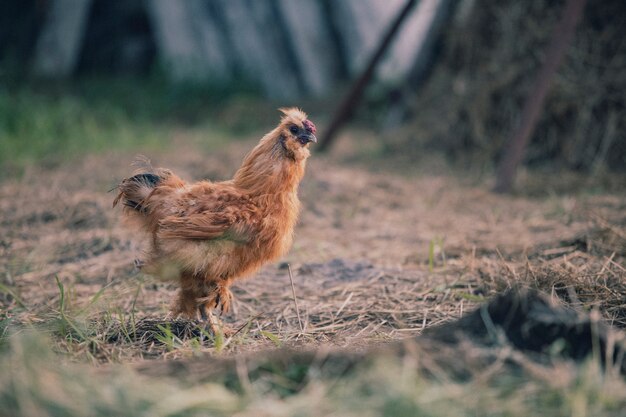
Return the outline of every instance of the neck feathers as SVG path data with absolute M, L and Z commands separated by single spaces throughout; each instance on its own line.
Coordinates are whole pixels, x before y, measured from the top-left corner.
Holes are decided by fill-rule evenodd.
M 234 184 L 238 187 L 253 195 L 273 194 L 295 192 L 304 174 L 306 159 L 297 160 L 287 155 L 285 150 L 281 144 L 279 130 L 275 129 L 264 137 L 260 142 L 245 158 L 242 165 L 234 177 Z

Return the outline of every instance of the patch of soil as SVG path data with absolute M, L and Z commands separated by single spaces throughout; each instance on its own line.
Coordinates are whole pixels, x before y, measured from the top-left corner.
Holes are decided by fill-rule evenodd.
M 465 340 L 470 340 L 477 345 L 488 347 L 508 344 L 525 353 L 532 353 L 565 358 L 581 361 L 594 353 L 606 365 L 607 360 L 611 360 L 611 366 L 617 364 L 622 373 L 626 374 L 626 346 L 623 333 L 613 330 L 605 323 L 601 321 L 599 314 L 590 314 L 557 305 L 554 300 L 536 291 L 523 290 L 519 291 L 511 290 L 494 298 L 470 314 L 456 321 L 428 329 L 423 336 L 445 343 L 455 345 Z

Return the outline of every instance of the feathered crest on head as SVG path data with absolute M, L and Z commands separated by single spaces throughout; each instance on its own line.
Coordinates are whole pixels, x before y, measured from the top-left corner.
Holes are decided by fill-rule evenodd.
M 292 107 L 290 108 L 281 108 L 277 109 L 284 115 L 281 120 L 293 119 L 298 120 L 296 121 L 302 122 L 307 119 L 307 114 L 300 109 L 296 107 Z
M 133 175 L 145 173 L 151 173 L 155 171 L 153 167 L 150 159 L 144 155 L 138 154 L 140 155 L 136 155 L 131 164 L 131 166 L 135 168 Z
M 316 134 L 316 128 L 314 124 L 309 120 L 307 114 L 300 109 L 295 107 L 291 108 L 279 108 L 278 110 L 284 115 L 281 119 L 281 121 L 289 121 L 299 123 L 301 123 L 305 129 L 311 133 Z

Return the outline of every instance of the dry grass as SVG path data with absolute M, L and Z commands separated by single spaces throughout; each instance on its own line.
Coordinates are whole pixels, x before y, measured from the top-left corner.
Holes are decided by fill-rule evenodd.
M 465 350 L 466 346 L 446 347 L 418 344 L 412 354 L 369 356 L 372 347 L 419 335 L 423 330 L 463 317 L 478 304 L 508 288 L 521 285 L 538 288 L 559 297 L 562 303 L 581 310 L 598 309 L 608 323 L 625 328 L 626 195 L 577 192 L 542 198 L 492 195 L 487 184 L 470 185 L 453 177 L 428 174 L 417 176 L 375 171 L 371 165 L 345 163 L 340 154 L 334 158 L 313 156 L 301 192 L 304 207 L 293 249 L 282 264 L 266 266 L 257 276 L 236 284 L 234 312 L 222 319 L 239 333 L 230 338 L 209 334 L 197 323 L 167 316 L 177 285 L 140 274 L 132 264 L 142 251 L 142 238 L 120 224 L 107 192 L 127 171 L 133 155 L 88 156 L 71 166 L 27 169 L 22 177 L 0 182 L 0 340 L 1 360 L 30 371 L 14 371 L 0 380 L 0 406 L 18 400 L 23 415 L 31 415 L 52 401 L 60 411 L 48 415 L 81 415 L 93 402 L 81 400 L 92 394 L 103 415 L 128 410 L 129 414 L 176 415 L 209 412 L 213 415 L 265 415 L 297 415 L 328 415 L 335 411 L 341 415 L 530 415 L 536 412 L 532 400 L 555 415 L 613 415 L 625 402 L 615 389 L 624 385 L 620 377 L 603 378 L 595 365 L 575 366 L 569 363 L 523 364 L 524 358 L 515 349 Z M 264 356 L 258 352 L 285 347 L 306 354 L 340 348 L 364 355 L 354 373 L 333 372 L 312 366 L 289 368 L 256 378 L 236 363 L 241 354 Z M 153 156 L 155 162 L 172 168 L 187 178 L 228 178 L 252 142 L 236 143 L 210 156 L 186 147 L 185 131 L 174 138 L 178 152 Z M 233 358 L 215 381 L 207 384 L 211 371 L 200 375 L 198 385 L 189 380 L 182 362 L 170 359 L 205 360 L 207 356 Z M 438 368 L 432 354 L 456 357 L 462 350 L 477 372 L 468 386 Z M 51 354 L 37 340 L 20 337 L 28 328 L 47 335 L 54 349 L 72 362 L 89 362 L 105 368 L 99 372 L 80 363 L 62 367 L 46 362 Z M 151 369 L 156 363 L 168 363 L 168 374 L 146 379 L 115 366 L 132 362 Z M 122 406 L 110 399 L 127 391 L 134 394 Z M 119 382 L 98 386 L 101 371 Z M 415 360 L 426 373 L 405 370 Z M 287 264 L 291 266 L 297 306 L 294 300 Z M 502 365 L 511 362 L 522 364 L 519 372 Z M 145 394 L 135 395 L 132 386 L 146 387 Z M 487 357 L 496 365 L 481 370 Z M 46 374 L 43 386 L 33 382 Z M 79 397 L 81 401 L 72 407 L 70 399 Z M 237 379 L 237 392 L 228 378 Z M 305 411 L 311 402 L 320 406 Z M 555 381 L 546 375 L 561 374 Z
M 522 286 L 534 288 L 556 296 L 569 305 L 582 310 L 598 309 L 607 322 L 621 328 L 626 328 L 626 285 L 624 264 L 626 255 L 626 238 L 625 232 L 626 217 L 622 212 L 617 214 L 614 224 L 596 215 L 589 230 L 573 239 L 565 239 L 553 247 L 540 247 L 532 253 L 527 254 L 523 262 L 507 261 L 503 259 L 483 263 L 478 271 L 489 294 L 499 293 L 508 288 Z
M 482 186 L 463 187 L 454 178 L 437 176 L 406 177 L 373 172 L 314 156 L 301 191 L 304 208 L 294 248 L 285 260 L 292 266 L 304 332 L 298 321 L 286 265 L 268 266 L 254 278 L 235 285 L 235 313 L 223 319 L 231 326 L 243 329 L 228 346 L 228 351 L 255 350 L 273 346 L 329 343 L 340 346 L 360 346 L 417 334 L 423 329 L 458 317 L 486 296 L 526 280 L 532 285 L 564 295 L 572 287 L 581 302 L 600 306 L 608 319 L 623 327 L 624 319 L 621 300 L 624 278 L 624 196 L 615 195 L 563 195 L 541 200 L 493 195 Z M 72 167 L 27 172 L 21 179 L 3 182 L 0 189 L 2 280 L 3 311 L 16 322 L 37 324 L 58 308 L 60 293 L 55 277 L 66 287 L 65 309 L 75 315 L 97 336 L 99 349 L 117 351 L 98 356 L 103 361 L 170 353 L 160 343 L 138 349 L 131 348 L 143 337 L 111 338 L 116 322 L 122 329 L 147 319 L 171 323 L 166 315 L 177 286 L 134 272 L 133 259 L 141 255 L 141 238 L 120 224 L 110 206 L 110 194 L 105 193 L 127 170 L 132 156 L 113 155 L 102 157 L 87 157 Z M 228 178 L 250 144 L 241 142 L 207 157 L 180 145 L 178 154 L 156 155 L 156 162 L 166 164 L 189 178 Z M 176 336 L 185 341 L 187 330 Z
M 204 355 L 180 361 L 143 361 L 131 367 L 109 366 L 98 369 L 79 364 L 60 364 L 39 338 L 28 335 L 8 339 L 0 358 L 0 364 L 9 371 L 0 375 L 0 413 L 15 415 L 138 415 L 175 416 L 179 415 L 308 416 L 346 415 L 407 417 L 416 415 L 503 416 L 549 415 L 554 416 L 619 416 L 626 403 L 624 381 L 609 363 L 605 366 L 594 360 L 578 364 L 554 354 L 544 355 L 542 362 L 526 355 L 496 335 L 488 346 L 483 346 L 471 341 L 486 331 L 471 327 L 471 321 L 483 328 L 478 312 L 438 332 L 444 336 L 466 334 L 454 343 L 443 343 L 433 335 L 360 352 L 322 348 L 307 351 L 282 350 L 242 355 L 224 359 L 208 357 Z M 526 317 L 557 323 L 554 318 L 572 319 L 576 313 L 554 310 L 554 316 L 532 314 L 532 306 Z M 583 333 L 585 326 L 595 326 L 588 321 L 568 324 Z M 500 308 L 516 304 L 510 299 L 501 299 Z M 525 320 L 513 323 L 514 329 L 524 329 Z M 593 344 L 593 340 L 581 339 L 582 343 Z

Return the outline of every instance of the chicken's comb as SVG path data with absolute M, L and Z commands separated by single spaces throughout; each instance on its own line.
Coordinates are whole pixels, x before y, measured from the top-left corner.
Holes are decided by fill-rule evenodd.
M 308 119 L 303 121 L 303 125 L 306 130 L 311 133 L 314 134 L 316 133 L 316 128 L 314 124 L 309 120 Z

